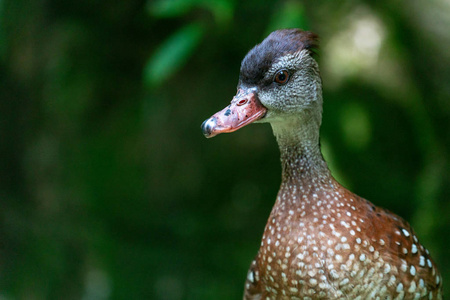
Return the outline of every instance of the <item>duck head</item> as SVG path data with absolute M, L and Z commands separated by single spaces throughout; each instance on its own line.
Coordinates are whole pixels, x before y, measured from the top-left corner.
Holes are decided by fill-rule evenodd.
M 233 132 L 244 126 L 254 122 L 270 122 L 273 128 L 284 128 L 283 124 L 299 123 L 315 124 L 317 128 L 320 126 L 322 110 L 322 88 L 318 65 L 313 57 L 314 51 L 318 47 L 317 36 L 313 33 L 296 29 L 285 29 L 272 32 L 264 41 L 251 49 L 241 63 L 239 81 L 236 94 L 229 105 L 203 122 L 202 127 L 203 134 L 208 138 L 213 137 L 221 133 Z

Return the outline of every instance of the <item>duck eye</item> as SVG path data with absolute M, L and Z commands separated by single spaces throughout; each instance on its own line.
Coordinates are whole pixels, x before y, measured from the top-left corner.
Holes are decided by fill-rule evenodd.
M 274 81 L 275 82 L 279 84 L 286 84 L 289 79 L 289 74 L 287 70 L 280 70 L 275 74 Z

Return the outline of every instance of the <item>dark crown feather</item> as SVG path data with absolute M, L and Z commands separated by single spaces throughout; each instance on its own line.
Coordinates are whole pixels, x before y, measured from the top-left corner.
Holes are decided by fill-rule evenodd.
M 294 53 L 306 49 L 313 55 L 318 47 L 318 36 L 314 33 L 297 29 L 281 29 L 273 32 L 259 44 L 249 51 L 249 52 L 243 60 L 241 65 L 240 78 L 243 83 L 254 84 L 258 83 L 263 77 L 273 63 L 279 58 L 289 53 Z

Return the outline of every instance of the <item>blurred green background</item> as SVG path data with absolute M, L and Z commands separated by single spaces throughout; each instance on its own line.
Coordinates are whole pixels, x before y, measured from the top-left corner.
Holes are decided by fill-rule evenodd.
M 344 1 L 130 0 L 126 1 L 0 0 L 0 299 L 241 299 L 247 267 L 259 248 L 262 232 L 280 184 L 279 152 L 269 125 L 252 125 L 235 133 L 206 140 L 199 129 L 202 121 L 227 105 L 235 92 L 241 60 L 249 49 L 276 28 L 299 27 L 314 31 L 321 36 L 320 64 L 324 83 L 324 115 L 321 135 L 324 154 L 335 177 L 356 193 L 399 214 L 410 222 L 439 265 L 446 285 L 450 280 L 450 177 L 449 172 L 450 128 L 450 2 L 445 0 L 377 1 L 362 0 Z

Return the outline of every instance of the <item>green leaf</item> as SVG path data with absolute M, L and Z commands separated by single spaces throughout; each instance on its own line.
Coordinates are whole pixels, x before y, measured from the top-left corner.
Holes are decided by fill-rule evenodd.
M 188 11 L 195 5 L 197 4 L 198 0 L 160 0 L 158 1 L 149 1 L 148 7 L 150 14 L 154 17 L 165 18 L 172 17 L 176 17 L 184 14 Z
M 267 35 L 268 34 L 275 30 L 286 28 L 296 28 L 307 29 L 306 23 L 304 15 L 304 9 L 302 4 L 296 1 L 288 1 L 283 3 L 281 7 L 274 13 L 268 27 Z
M 158 86 L 166 80 L 178 70 L 183 67 L 200 41 L 204 30 L 202 26 L 197 23 L 193 23 L 182 28 L 170 36 L 167 40 L 162 43 L 151 57 L 144 69 L 144 83 L 152 88 Z
M 151 16 L 158 18 L 168 18 L 179 17 L 186 14 L 194 8 L 201 8 L 210 12 L 214 17 L 215 21 L 219 24 L 223 25 L 228 23 L 232 20 L 234 11 L 235 1 L 233 0 L 159 0 L 149 2 L 147 6 Z
M 234 8 L 235 4 L 234 1 L 224 0 L 217 0 L 213 1 L 207 0 L 202 0 L 204 1 L 200 1 L 201 5 L 212 13 L 214 17 L 216 22 L 221 25 L 227 24 L 232 21 L 235 7 Z

